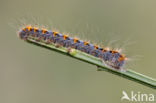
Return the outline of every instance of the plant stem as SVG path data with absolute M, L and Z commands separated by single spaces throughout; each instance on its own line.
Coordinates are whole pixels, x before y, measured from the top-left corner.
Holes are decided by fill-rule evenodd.
M 43 42 L 32 40 L 34 39 L 28 38 L 26 41 L 29 43 L 34 44 L 38 46 L 46 48 L 69 56 L 86 62 L 97 66 L 99 71 L 106 71 L 117 75 L 139 83 L 152 88 L 155 89 L 156 89 L 156 80 L 152 78 L 136 72 L 129 69 L 128 69 L 125 71 L 116 70 L 109 67 L 105 65 L 104 64 L 100 59 L 88 54 L 82 52 L 74 49 L 71 49 L 72 51 L 68 53 L 67 50 L 67 48 L 61 47 L 56 47 L 56 45 L 54 44 L 47 44 Z

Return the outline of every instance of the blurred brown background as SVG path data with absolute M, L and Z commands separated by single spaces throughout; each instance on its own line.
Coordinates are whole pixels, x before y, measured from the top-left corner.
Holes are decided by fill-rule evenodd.
M 45 25 L 50 28 L 56 28 L 61 32 L 67 32 L 73 35 L 105 45 L 109 44 L 112 40 L 119 40 L 110 46 L 115 47 L 120 47 L 128 44 L 132 44 L 124 47 L 125 51 L 123 52 L 128 56 L 133 58 L 132 63 L 126 65 L 127 67 L 143 74 L 156 78 L 155 60 L 156 46 L 155 48 L 156 40 L 156 0 L 98 0 L 94 1 L 88 0 L 19 0 L 0 0 L 0 29 L 1 33 L 0 42 L 0 103 L 120 103 L 121 101 L 122 91 L 131 92 L 132 90 L 137 93 L 139 91 L 142 93 L 156 93 L 154 89 L 149 88 L 142 85 L 111 74 L 106 72 L 97 72 L 95 66 L 74 59 L 33 45 L 28 44 L 17 38 L 16 34 L 24 18 L 26 24 L 36 24 Z

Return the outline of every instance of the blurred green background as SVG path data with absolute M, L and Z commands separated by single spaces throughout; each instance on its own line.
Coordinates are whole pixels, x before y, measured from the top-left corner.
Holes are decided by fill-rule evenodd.
M 78 37 L 99 43 L 105 45 L 109 44 L 112 40 L 119 40 L 110 46 L 115 47 L 120 47 L 124 45 L 132 44 L 124 47 L 124 53 L 133 60 L 129 64 L 128 62 L 126 67 L 149 76 L 156 78 L 155 58 L 156 48 L 156 1 L 154 0 L 77 0 L 6 0 L 0 0 L 0 30 L 1 31 L 0 44 L 0 103 L 120 103 L 123 89 L 124 90 L 129 93 L 132 91 L 136 92 L 140 91 L 142 93 L 151 93 L 156 94 L 155 90 L 125 79 L 107 72 L 97 72 L 95 66 L 82 62 L 55 52 L 44 49 L 24 42 L 16 37 L 17 31 L 21 27 L 18 25 L 24 26 L 21 21 L 25 19 L 25 24 L 38 24 L 47 26 L 49 28 L 56 28 L 61 32 L 66 32 Z M 125 103 L 128 101 L 122 101 Z

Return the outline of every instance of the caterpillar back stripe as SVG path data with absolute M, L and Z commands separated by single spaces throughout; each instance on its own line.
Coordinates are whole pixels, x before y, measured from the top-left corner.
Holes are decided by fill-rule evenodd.
M 29 26 L 25 26 L 27 27 L 22 28 L 18 33 L 19 38 L 25 40 L 27 40 L 27 38 L 33 38 L 37 41 L 41 41 L 41 40 L 48 44 L 53 44 L 51 43 L 57 44 L 66 48 L 73 48 L 86 53 L 101 59 L 108 65 L 116 69 L 121 69 L 125 63 L 126 59 L 125 56 L 118 51 L 105 48 L 102 48 L 96 45 L 94 45 L 90 43 L 85 41 L 79 40 L 76 38 L 69 37 L 68 35 L 58 33 L 58 32 L 46 30 L 47 29 L 40 29 L 35 27 Z

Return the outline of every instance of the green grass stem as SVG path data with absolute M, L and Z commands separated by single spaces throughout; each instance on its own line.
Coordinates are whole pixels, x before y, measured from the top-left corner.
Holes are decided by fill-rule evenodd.
M 156 89 L 156 80 L 152 78 L 136 72 L 132 70 L 128 69 L 125 71 L 116 70 L 109 67 L 105 65 L 104 64 L 100 59 L 82 52 L 74 49 L 73 50 L 72 48 L 70 53 L 67 53 L 67 48 L 61 47 L 56 47 L 56 45 L 52 44 L 47 44 L 43 42 L 36 41 L 30 38 L 28 38 L 27 42 L 33 44 L 37 45 L 41 47 L 47 48 L 47 49 L 55 51 L 68 56 L 75 58 L 80 60 L 97 66 L 98 67 L 98 71 L 105 71 L 109 72 L 113 74 L 115 74 L 121 77 L 126 78 L 128 79 L 139 83 L 152 88 L 155 89 Z

